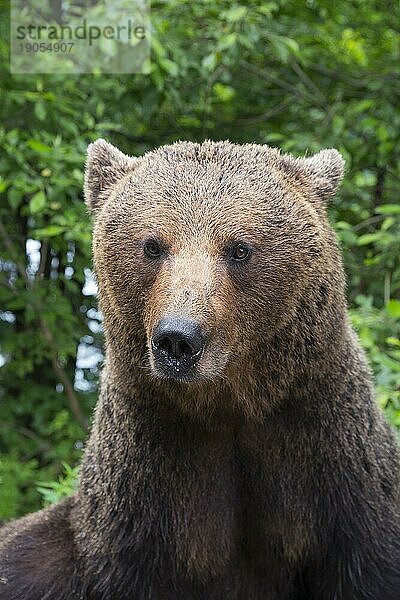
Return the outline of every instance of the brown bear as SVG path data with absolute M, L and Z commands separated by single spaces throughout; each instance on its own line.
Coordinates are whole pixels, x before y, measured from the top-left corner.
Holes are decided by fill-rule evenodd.
M 177 143 L 133 159 L 101 139 L 89 146 L 85 191 L 87 203 L 94 215 L 94 261 L 99 285 L 106 340 L 106 363 L 92 432 L 85 451 L 77 493 L 56 505 L 7 525 L 0 533 L 0 600 L 400 600 L 400 458 L 394 435 L 375 404 L 369 368 L 347 318 L 341 255 L 324 206 L 335 192 L 342 176 L 343 160 L 336 150 L 325 150 L 312 157 L 297 159 L 260 144 L 235 145 L 227 142 Z

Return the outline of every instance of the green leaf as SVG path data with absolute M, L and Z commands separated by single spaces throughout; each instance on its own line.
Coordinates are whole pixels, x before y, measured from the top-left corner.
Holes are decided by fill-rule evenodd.
M 21 203 L 23 196 L 23 191 L 17 188 L 10 187 L 7 193 L 8 199 L 10 205 L 13 210 L 16 210 Z
M 42 190 L 34 194 L 34 195 L 31 199 L 29 204 L 30 210 L 33 214 L 40 212 L 45 206 L 46 204 L 46 196 L 43 190 Z
M 65 228 L 58 225 L 50 225 L 44 228 L 38 229 L 37 229 L 33 231 L 34 236 L 40 239 L 42 238 L 49 237 L 53 237 L 58 235 L 64 232 Z
M 247 12 L 247 8 L 244 6 L 234 6 L 224 13 L 224 15 L 227 21 L 232 23 L 240 20 L 243 19 Z
M 375 212 L 379 214 L 400 214 L 400 204 L 383 204 L 376 207 Z
M 160 58 L 159 61 L 160 66 L 169 74 L 173 76 L 177 76 L 179 71 L 178 66 L 176 63 L 169 59 L 165 58 Z
M 337 229 L 344 230 L 351 230 L 351 226 L 348 222 L 342 221 L 338 221 L 334 224 Z
M 375 233 L 370 233 L 362 235 L 358 238 L 357 243 L 358 246 L 362 246 L 370 244 L 376 242 L 380 237 L 380 236 L 379 232 Z
M 400 301 L 393 299 L 391 299 L 386 305 L 386 309 L 388 313 L 391 317 L 396 319 L 400 318 Z
M 45 144 L 38 140 L 32 139 L 28 139 L 27 143 L 31 148 L 37 152 L 47 154 L 51 152 L 51 147 Z
M 390 216 L 391 217 L 386 217 L 381 225 L 381 231 L 386 231 L 392 227 L 392 225 L 396 223 L 396 221 L 394 217 Z
M 281 62 L 287 63 L 291 55 L 297 55 L 299 51 L 299 47 L 298 43 L 294 39 L 284 36 L 272 34 L 270 37 L 271 43 L 276 55 Z
M 0 176 L 0 193 L 2 193 L 6 190 L 8 186 L 8 182 Z
M 222 84 L 223 83 L 217 82 L 213 85 L 213 89 L 215 93 L 219 100 L 223 102 L 229 102 L 235 95 L 236 94 L 235 89 L 230 86 Z
M 204 69 L 208 71 L 212 71 L 214 70 L 216 66 L 218 61 L 217 55 L 214 51 L 204 57 L 202 61 L 202 65 Z
M 232 47 L 236 42 L 238 37 L 236 33 L 234 32 L 233 32 L 226 35 L 224 35 L 219 38 L 218 45 L 219 50 L 223 51 L 228 49 Z
M 46 109 L 43 103 L 39 102 L 34 105 L 34 113 L 38 120 L 43 121 L 46 119 L 47 113 Z

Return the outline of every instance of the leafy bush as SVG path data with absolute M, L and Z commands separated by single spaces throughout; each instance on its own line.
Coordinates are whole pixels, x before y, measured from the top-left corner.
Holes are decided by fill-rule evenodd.
M 78 474 L 78 467 L 72 468 L 65 463 L 62 463 L 64 468 L 64 474 L 60 475 L 57 481 L 46 482 L 42 482 L 37 485 L 37 490 L 43 497 L 44 505 L 47 506 L 56 502 L 73 493 L 76 487 Z

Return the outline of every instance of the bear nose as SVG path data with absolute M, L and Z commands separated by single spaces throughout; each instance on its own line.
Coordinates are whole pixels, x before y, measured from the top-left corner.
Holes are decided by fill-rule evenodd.
M 181 371 L 188 371 L 200 358 L 204 345 L 204 338 L 200 325 L 193 320 L 175 317 L 165 317 L 158 322 L 153 332 L 151 343 L 154 356 L 163 363 L 168 363 L 168 367 L 175 366 Z

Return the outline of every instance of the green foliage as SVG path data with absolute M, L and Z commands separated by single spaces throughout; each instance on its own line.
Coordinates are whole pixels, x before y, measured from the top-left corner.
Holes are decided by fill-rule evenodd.
M 311 153 L 325 147 L 337 147 L 347 160 L 347 172 L 342 190 L 329 209 L 343 247 L 348 279 L 348 297 L 352 317 L 377 378 L 378 400 L 393 423 L 400 427 L 400 205 L 399 201 L 400 159 L 400 114 L 398 108 L 400 65 L 399 4 L 391 1 L 380 6 L 370 0 L 349 2 L 306 1 L 245 2 L 170 0 L 152 3 L 152 58 L 147 75 L 31 75 L 11 76 L 7 71 L 7 42 L 1 41 L 0 216 L 0 519 L 8 519 L 36 509 L 55 499 L 69 490 L 74 471 L 62 476 L 63 464 L 77 465 L 97 391 L 98 367 L 102 359 L 101 321 L 90 281 L 90 221 L 82 201 L 84 155 L 88 142 L 102 136 L 135 156 L 156 146 L 177 140 L 229 139 L 233 141 L 267 143 L 296 154 Z M 36 488 L 37 481 L 53 482 Z
M 76 487 L 78 474 L 78 467 L 72 468 L 67 464 L 63 462 L 64 474 L 60 475 L 57 481 L 43 482 L 38 483 L 37 488 L 38 492 L 42 495 L 44 501 L 44 505 L 47 506 L 56 502 L 73 493 Z
M 355 307 L 350 312 L 353 325 L 357 332 L 361 342 L 368 355 L 370 363 L 375 373 L 377 400 L 386 413 L 388 418 L 398 429 L 400 433 L 400 302 L 394 299 L 389 301 L 384 309 L 374 308 L 372 296 L 367 297 L 359 295 L 355 300 Z

